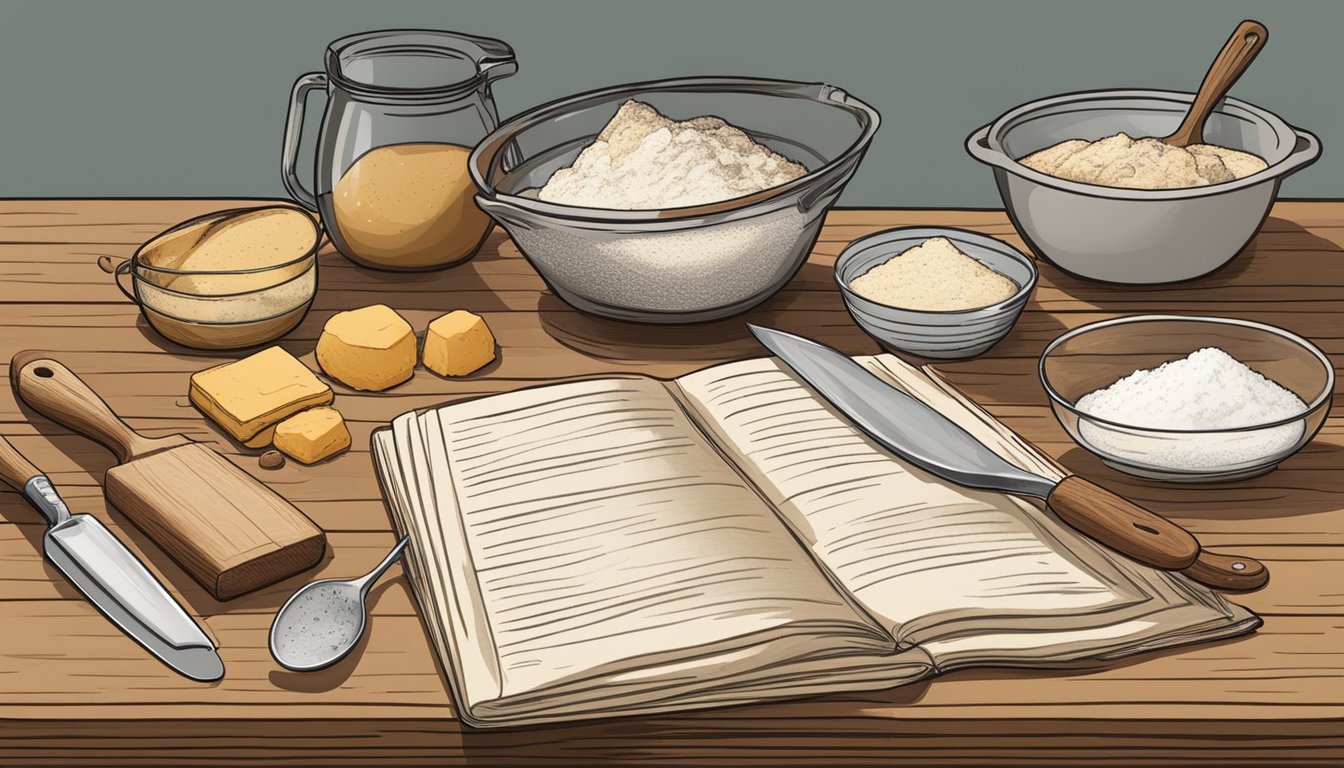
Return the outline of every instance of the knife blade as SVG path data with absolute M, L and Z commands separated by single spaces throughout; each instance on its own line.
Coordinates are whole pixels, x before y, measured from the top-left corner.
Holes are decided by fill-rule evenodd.
M 1061 520 L 1096 540 L 1136 560 L 1156 568 L 1186 571 L 1192 578 L 1221 589 L 1256 589 L 1268 579 L 1263 565 L 1251 559 L 1203 553 L 1197 540 L 1187 530 L 1073 474 L 1057 482 L 1019 468 L 982 444 L 967 431 L 929 405 L 893 387 L 845 355 L 822 344 L 792 334 L 748 324 L 755 337 L 831 405 L 877 443 L 915 466 L 959 485 L 1043 499 Z
M 95 607 L 137 643 L 180 674 L 197 681 L 207 682 L 221 679 L 225 670 L 213 642 L 145 567 L 98 519 L 86 514 L 71 514 L 49 479 L 23 457 L 7 440 L 0 436 L 0 478 L 20 492 L 49 522 L 43 538 L 44 555 Z

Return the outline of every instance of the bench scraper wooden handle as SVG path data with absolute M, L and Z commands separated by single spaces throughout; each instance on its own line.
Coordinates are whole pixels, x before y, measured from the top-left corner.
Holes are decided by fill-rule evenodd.
M 11 362 L 10 372 L 13 389 L 22 401 L 43 415 L 83 436 L 94 439 L 114 452 L 121 463 L 161 450 L 190 442 L 185 436 L 177 435 L 160 438 L 147 438 L 138 433 L 113 412 L 106 402 L 75 374 L 63 365 L 40 352 L 24 351 L 16 354 Z

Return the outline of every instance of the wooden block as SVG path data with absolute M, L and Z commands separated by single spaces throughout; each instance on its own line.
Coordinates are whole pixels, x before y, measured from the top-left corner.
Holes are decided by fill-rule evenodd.
M 325 550 L 325 534 L 296 508 L 226 459 L 203 445 L 189 444 L 139 458 L 107 470 L 104 489 L 108 499 L 148 535 L 218 600 L 228 600 L 300 572 L 318 563 Z

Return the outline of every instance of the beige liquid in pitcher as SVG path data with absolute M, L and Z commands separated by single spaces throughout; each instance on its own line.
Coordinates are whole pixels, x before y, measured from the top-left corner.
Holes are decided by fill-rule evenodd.
M 358 158 L 335 185 L 330 199 L 340 246 L 356 259 L 371 265 L 394 269 L 423 269 L 450 264 L 470 256 L 491 224 L 489 217 L 476 206 L 473 198 L 476 189 L 467 169 L 470 148 L 440 143 L 414 143 L 379 147 Z

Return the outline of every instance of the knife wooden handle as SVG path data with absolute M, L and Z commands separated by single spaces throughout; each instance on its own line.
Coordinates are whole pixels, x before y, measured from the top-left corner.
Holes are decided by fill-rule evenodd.
M 43 473 L 30 462 L 10 443 L 0 435 L 0 480 L 22 493 L 28 480 Z
M 20 399 L 35 410 L 56 422 L 101 443 L 116 453 L 121 463 L 169 447 L 185 444 L 187 440 L 181 436 L 162 438 L 148 438 L 140 435 L 116 415 L 105 402 L 76 375 L 60 363 L 37 352 L 23 351 L 16 354 L 12 360 L 10 370 L 13 389 Z
M 1218 554 L 1203 550 L 1193 535 L 1180 526 L 1148 511 L 1102 487 L 1077 476 L 1068 476 L 1059 484 L 1046 500 L 1050 507 L 1066 523 L 1105 545 L 1148 565 L 1168 570 L 1179 570 L 1192 579 L 1213 588 L 1226 591 L 1249 591 L 1261 588 L 1268 582 L 1269 572 L 1262 563 L 1244 556 Z
M 1269 570 L 1257 560 L 1236 555 L 1220 554 L 1202 550 L 1195 563 L 1183 571 L 1184 574 L 1201 583 L 1219 590 L 1240 592 L 1257 590 L 1269 582 Z
M 1048 496 L 1047 504 L 1063 521 L 1101 543 L 1150 566 L 1170 570 L 1180 570 L 1193 565 L 1200 552 L 1200 545 L 1192 535 L 1181 527 L 1140 507 L 1104 488 L 1080 477 L 1071 475 L 1063 479 Z

